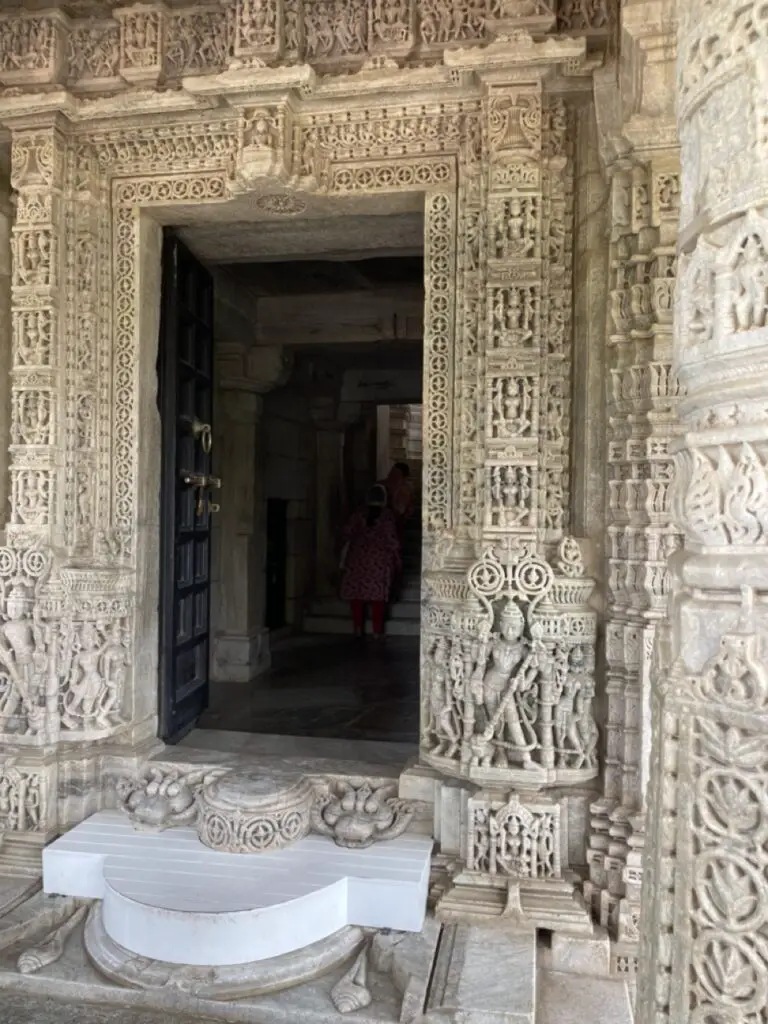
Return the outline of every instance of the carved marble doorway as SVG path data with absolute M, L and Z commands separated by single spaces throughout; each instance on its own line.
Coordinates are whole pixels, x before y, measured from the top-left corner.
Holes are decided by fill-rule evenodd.
M 212 520 L 211 667 L 210 708 L 200 721 L 200 729 L 334 738 L 407 738 L 415 754 L 418 732 L 420 577 L 420 517 L 414 516 L 405 543 L 404 571 L 390 591 L 386 627 L 389 638 L 386 656 L 354 649 L 352 610 L 341 598 L 339 558 L 344 525 L 378 475 L 374 450 L 357 452 L 356 473 L 360 487 L 353 506 L 345 502 L 344 457 L 349 424 L 375 422 L 377 400 L 408 401 L 421 399 L 424 309 L 423 194 L 383 202 L 324 200 L 316 206 L 307 197 L 307 216 L 294 215 L 268 248 L 272 219 L 234 220 L 249 212 L 242 204 L 222 213 L 213 232 L 203 210 L 197 222 L 190 213 L 176 230 L 188 246 L 212 268 L 215 300 L 212 472 L 221 483 Z M 270 584 L 276 573 L 283 576 L 280 621 L 274 621 Z M 283 505 L 282 542 L 270 534 L 270 513 L 277 501 Z M 382 729 L 376 728 L 375 704 L 382 705 Z M 309 640 L 316 642 L 315 656 L 306 657 Z M 402 710 L 407 726 L 396 720 L 395 705 Z M 327 693 L 327 706 L 319 707 L 321 689 Z

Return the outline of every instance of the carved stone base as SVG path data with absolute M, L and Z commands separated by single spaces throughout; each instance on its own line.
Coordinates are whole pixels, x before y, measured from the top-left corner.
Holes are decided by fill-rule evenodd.
M 198 837 L 205 845 L 216 850 L 237 853 L 258 853 L 282 849 L 305 837 L 310 830 L 310 814 L 314 796 L 314 787 L 308 779 L 278 772 L 266 773 L 243 770 L 230 772 L 204 786 L 199 797 Z
M 590 935 L 594 934 L 594 926 L 578 889 L 579 879 L 575 874 L 567 871 L 562 879 L 524 879 L 494 876 L 472 871 L 463 871 L 455 876 L 448 891 L 438 899 L 436 910 L 437 918 L 446 921 L 470 921 L 497 918 L 517 927 L 532 926 L 569 934 Z
M 297 951 L 266 960 L 230 966 L 210 966 L 178 965 L 139 956 L 125 949 L 109 937 L 103 926 L 101 904 L 97 904 L 89 914 L 84 933 L 85 949 L 92 963 L 101 973 L 114 982 L 125 987 L 149 990 L 176 987 L 191 995 L 202 999 L 231 1000 L 278 991 L 296 986 L 321 976 L 347 960 L 364 946 L 365 936 L 361 929 L 354 927 L 344 928 L 329 937 Z

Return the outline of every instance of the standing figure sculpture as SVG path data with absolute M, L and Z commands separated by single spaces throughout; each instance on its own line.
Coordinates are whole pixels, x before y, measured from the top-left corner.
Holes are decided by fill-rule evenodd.
M 530 728 L 527 736 L 519 701 L 533 684 L 537 674 L 536 659 L 529 643 L 524 636 L 525 619 L 514 601 L 508 600 L 500 616 L 500 633 L 491 638 L 489 645 L 490 664 L 483 673 L 481 667 L 472 680 L 472 697 L 479 710 L 478 727 L 473 737 L 473 763 L 485 767 L 492 766 L 507 767 L 510 759 L 520 759 L 527 769 L 535 766 L 530 752 L 537 746 L 536 736 Z
M 40 682 L 47 665 L 46 648 L 41 625 L 31 614 L 32 598 L 29 584 L 23 580 L 17 580 L 13 584 L 7 598 L 6 607 L 7 620 L 0 628 L 0 672 L 8 677 L 8 686 L 0 699 L 0 718 L 7 721 L 17 716 L 22 709 L 26 715 L 28 728 L 32 731 L 37 731 L 42 723 L 43 710 L 39 700 L 42 689 Z

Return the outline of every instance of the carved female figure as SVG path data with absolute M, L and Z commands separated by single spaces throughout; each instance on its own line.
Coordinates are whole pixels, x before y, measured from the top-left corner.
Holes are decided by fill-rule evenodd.
M 31 597 L 28 586 L 20 581 L 12 586 L 5 609 L 9 620 L 0 628 L 0 663 L 7 673 L 11 684 L 0 702 L 0 718 L 9 718 L 17 714 L 20 704 L 24 704 L 30 726 L 33 730 L 38 726 L 36 710 L 39 689 L 38 682 L 47 662 L 42 631 L 30 616 Z
M 482 709 L 480 733 L 475 735 L 483 742 L 476 744 L 480 765 L 487 766 L 493 761 L 498 765 L 506 766 L 509 761 L 503 747 L 512 748 L 526 767 L 532 766 L 531 750 L 533 745 L 526 738 L 517 701 L 520 695 L 527 690 L 535 677 L 535 669 L 531 676 L 532 662 L 528 642 L 523 638 L 524 620 L 518 607 L 512 600 L 508 600 L 502 612 L 500 620 L 500 633 L 490 643 L 490 663 L 479 686 L 475 676 L 472 699 Z M 492 743 L 498 732 L 497 743 Z
M 101 669 L 101 657 L 106 645 L 100 645 L 99 636 L 95 625 L 91 621 L 82 624 L 80 639 L 80 648 L 74 655 L 68 682 L 68 693 L 65 697 L 66 709 L 70 715 L 81 721 L 89 721 L 99 717 L 103 712 L 99 705 L 105 689 Z

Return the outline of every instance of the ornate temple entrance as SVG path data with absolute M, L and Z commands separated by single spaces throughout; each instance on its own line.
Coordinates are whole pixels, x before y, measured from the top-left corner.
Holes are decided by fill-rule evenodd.
M 493 658 L 514 659 L 533 644 L 559 658 L 555 635 L 542 637 L 533 612 L 548 607 L 556 617 L 590 586 L 551 589 L 582 557 L 563 546 L 569 536 L 574 172 L 579 120 L 566 101 L 568 72 L 578 73 L 585 45 L 577 40 L 534 42 L 522 50 L 501 40 L 484 57 L 456 50 L 421 80 L 396 86 L 397 103 L 376 101 L 383 80 L 375 66 L 362 68 L 342 106 L 308 94 L 301 65 L 277 88 L 268 69 L 252 68 L 245 98 L 237 77 L 215 79 L 216 110 L 196 111 L 197 100 L 160 114 L 158 92 L 143 117 L 120 124 L 51 118 L 17 124 L 9 111 L 18 215 L 13 230 L 16 430 L 12 469 L 12 507 L 3 577 L 37 615 L 36 655 L 48 684 L 35 671 L 4 719 L 7 742 L 17 747 L 42 796 L 33 847 L 79 813 L 76 804 L 55 799 L 48 750 L 62 758 L 92 756 L 94 741 L 108 743 L 113 756 L 140 757 L 157 735 L 158 621 L 158 483 L 161 434 L 153 381 L 160 310 L 161 222 L 181 223 L 193 211 L 255 207 L 274 220 L 297 217 L 315 194 L 353 205 L 358 197 L 424 196 L 423 532 L 425 574 L 422 679 L 422 755 L 443 772 L 535 788 L 598 773 L 590 748 L 592 656 L 578 662 L 587 681 L 566 694 L 562 657 L 552 683 L 530 663 L 524 693 L 505 696 L 479 684 Z M 528 607 L 524 626 L 499 623 L 495 597 Z M 500 583 L 467 586 L 467 572 L 478 560 Z M 169 717 L 162 728 L 167 736 L 184 723 Z M 506 638 L 497 652 L 490 637 L 499 629 Z M 584 726 L 565 741 L 574 715 Z M 34 428 L 26 425 L 32 405 L 39 411 Z M 108 798 L 98 787 L 88 801 Z M 215 80 L 195 79 L 203 90 Z
M 645 594 L 665 587 L 662 551 L 675 546 L 664 485 L 669 476 L 669 297 L 676 270 L 671 248 L 677 191 L 673 134 L 630 162 L 615 104 L 601 100 L 599 137 L 592 90 L 615 25 L 604 6 L 493 1 L 449 9 L 421 0 L 389 10 L 338 4 L 343 31 L 328 34 L 327 5 L 233 0 L 218 5 L 102 7 L 85 15 L 17 10 L 2 18 L 0 117 L 10 145 L 12 184 L 10 514 L 0 558 L 2 629 L 0 741 L 12 760 L 1 769 L 6 803 L 0 865 L 36 873 L 44 844 L 69 826 L 119 803 L 138 822 L 182 827 L 194 819 L 203 788 L 217 807 L 219 773 L 238 768 L 238 793 L 260 811 L 251 772 L 227 752 L 162 747 L 195 716 L 195 704 L 159 707 L 160 641 L 160 496 L 162 433 L 155 395 L 163 226 L 219 217 L 289 224 L 316 204 L 417 203 L 424 213 L 423 578 L 420 763 L 388 770 L 386 792 L 352 825 L 371 830 L 374 810 L 395 826 L 435 839 L 430 899 L 443 922 L 505 918 L 533 963 L 536 927 L 583 938 L 608 954 L 609 935 L 593 935 L 596 917 L 617 937 L 636 937 L 636 879 L 627 866 L 642 841 L 645 723 L 654 614 L 646 615 Z M 610 521 L 606 788 L 600 802 L 598 730 L 595 723 L 597 578 L 606 516 Z M 383 768 L 344 758 L 287 766 L 296 775 L 328 778 L 333 799 L 361 802 Z M 235 346 L 229 352 L 228 379 L 259 384 L 265 368 Z M 613 384 L 609 452 L 604 445 L 602 386 L 608 360 Z M 598 141 L 612 167 L 610 211 L 598 164 Z M 178 680 L 194 700 L 203 690 L 196 668 Z M 201 434 L 196 464 L 189 474 L 209 475 Z M 315 824 L 334 832 L 343 814 L 330 824 L 314 807 Z M 443 948 L 471 949 L 458 933 Z M 206 424 L 205 408 L 184 408 Z

